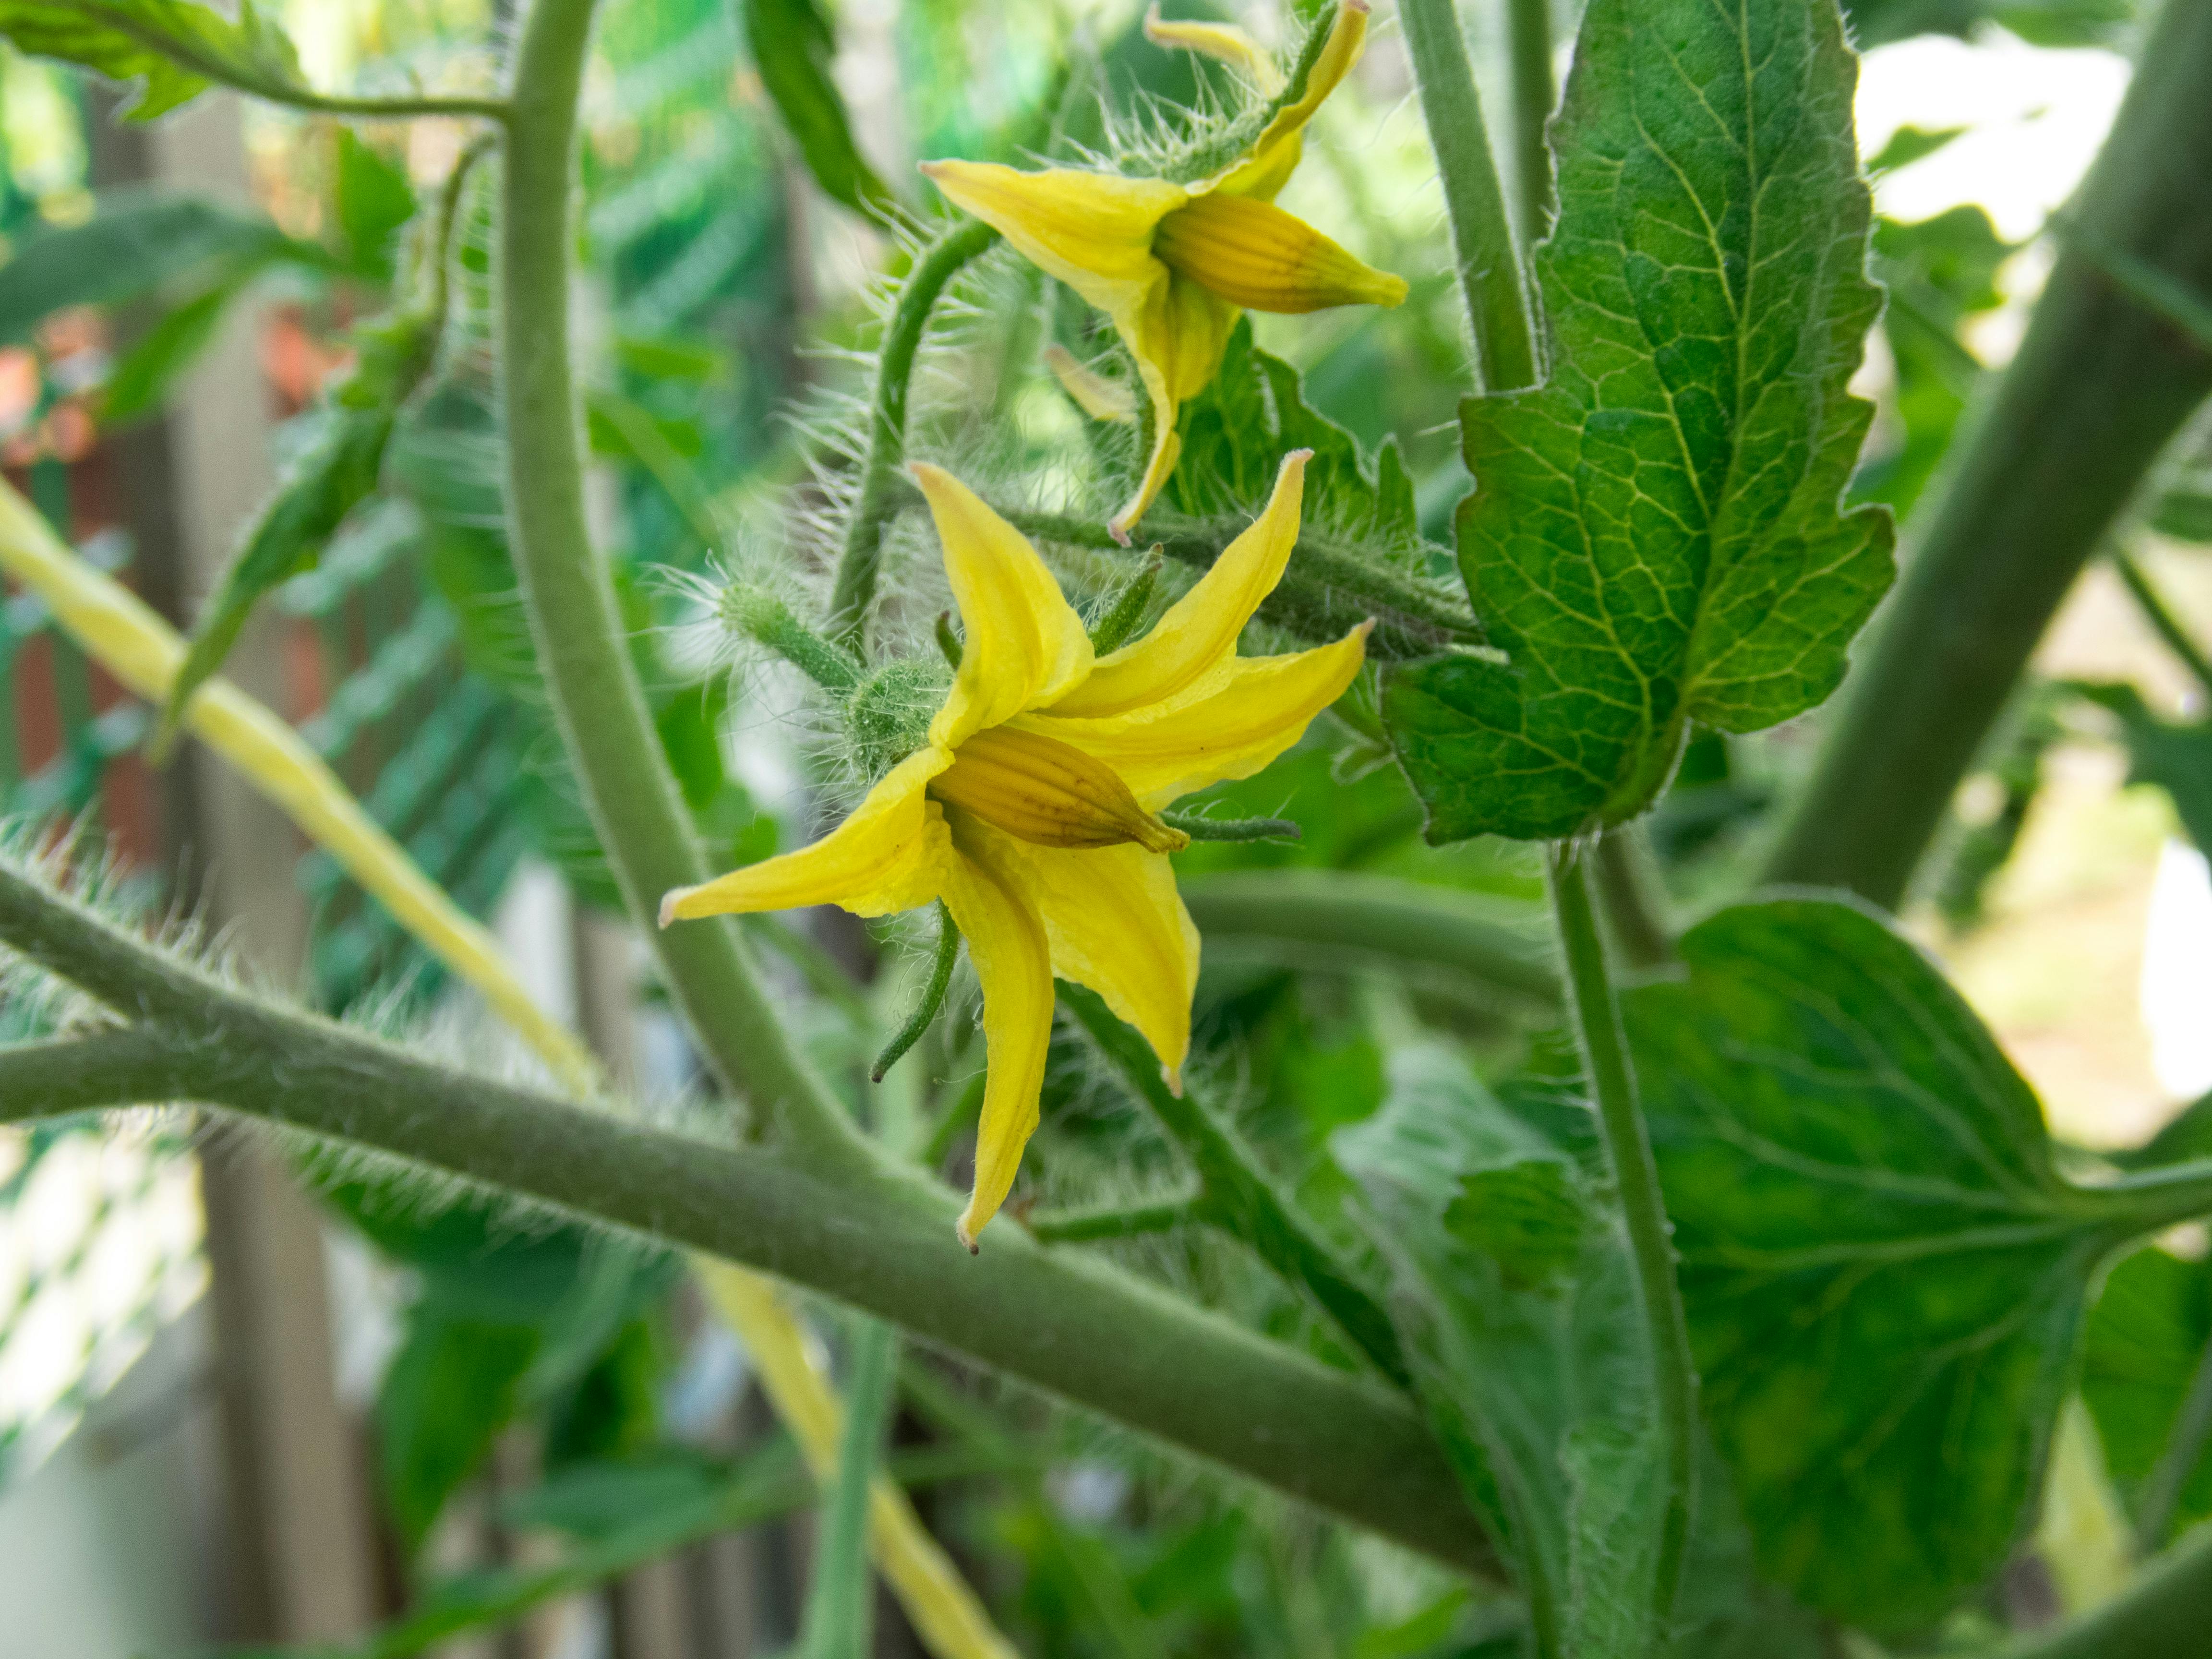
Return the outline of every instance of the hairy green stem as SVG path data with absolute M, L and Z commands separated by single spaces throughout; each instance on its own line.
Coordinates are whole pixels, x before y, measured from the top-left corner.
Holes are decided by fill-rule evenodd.
M 1260 606 L 1260 617 L 1316 641 L 1334 641 L 1364 618 L 1376 617 L 1380 624 L 1368 647 L 1371 659 L 1431 655 L 1447 645 L 1481 640 L 1481 627 L 1463 603 L 1437 584 L 1375 565 L 1351 550 L 1334 545 L 1309 526 L 1303 529 L 1283 581 Z M 1197 570 L 1208 570 L 1227 545 L 1250 526 L 1249 519 L 1224 522 L 1194 520 L 1155 508 L 1145 520 L 1147 531 L 1159 537 L 1158 550 Z M 993 502 L 994 510 L 1033 539 L 1126 557 L 1102 522 Z
M 514 563 L 546 690 L 597 832 L 633 916 L 653 917 L 668 890 L 702 882 L 710 874 L 657 735 L 631 657 L 609 572 L 591 545 L 585 510 L 580 411 L 571 360 L 570 266 L 576 238 L 573 204 L 577 108 L 594 0 L 537 0 L 526 14 L 515 59 L 497 256 L 501 387 L 507 438 L 507 507 Z M 841 1110 L 793 1045 L 734 924 L 721 918 L 660 929 L 653 939 L 669 989 L 714 1070 L 735 1097 L 750 1101 L 755 1133 L 773 1129 L 806 1139 L 825 1156 L 854 1159 L 859 1145 Z
M 921 253 L 906 280 L 884 337 L 870 416 L 868 452 L 862 464 L 859 492 L 836 573 L 830 605 L 830 624 L 834 635 L 857 651 L 864 643 L 866 617 L 879 574 L 884 528 L 899 504 L 894 474 L 904 458 L 908 394 L 915 363 L 933 309 L 955 275 L 1000 240 L 996 229 L 973 220 L 945 234 Z
M 206 1073 L 206 1066 L 173 1036 L 135 1027 L 96 1031 L 87 1035 L 0 1048 L 0 1118 L 34 1112 L 40 1117 L 104 1109 L 121 1101 L 159 1103 L 187 1097 Z
M 1202 1190 L 1197 1216 L 1241 1238 L 1280 1276 L 1306 1290 L 1352 1343 L 1395 1382 L 1410 1387 L 1411 1373 L 1388 1313 L 1261 1165 L 1255 1155 L 1236 1132 L 1187 1091 L 1170 1086 L 1146 1040 L 1121 1020 L 1094 992 L 1062 983 L 1059 998 L 1193 1164 Z
M 1597 1110 L 1613 1181 L 1620 1196 L 1635 1265 L 1650 1362 L 1665 1485 L 1659 1558 L 1654 1592 L 1658 1626 L 1666 1628 L 1680 1585 L 1696 1495 L 1697 1377 L 1676 1273 L 1676 1261 L 1656 1164 L 1591 899 L 1585 860 L 1571 844 L 1556 844 L 1547 850 L 1548 872 L 1578 1044 Z
M 882 1453 L 894 1393 L 898 1345 L 895 1327 L 878 1320 L 856 1315 L 852 1322 L 849 1363 L 836 1481 L 823 1519 L 798 1652 L 805 1659 L 867 1659 L 872 1650 L 872 1596 L 866 1537 L 872 1485 Z
M 2212 1342 L 2203 1352 L 2158 1459 L 2142 1486 L 2138 1502 L 2138 1543 L 2146 1553 L 2156 1550 L 2164 1542 L 2182 1492 L 2212 1443 Z
M 1557 1006 L 1563 993 L 1547 943 L 1496 919 L 1497 904 L 1471 896 L 1388 877 L 1322 869 L 1285 869 L 1197 877 L 1182 885 L 1182 897 L 1194 920 L 1209 940 L 1247 939 L 1326 948 L 1342 963 L 1445 970 L 1504 993 L 1510 1002 Z
M 1848 682 L 1814 770 L 1794 804 L 1765 874 L 1776 883 L 1849 887 L 1880 904 L 1894 907 L 2057 607 L 2168 441 L 2212 387 L 2212 351 L 2129 295 L 2075 245 L 2063 246 L 2021 346 L 1949 467 L 1899 584 Z M 2078 220 L 2103 241 L 2201 291 L 2212 291 L 2212 215 L 2203 211 L 2203 182 L 2212 173 L 2212 5 L 2169 0 L 2153 27 L 2112 133 L 2079 196 Z
M 1015 1228 L 994 1232 L 972 1259 L 952 1233 L 959 1199 L 922 1176 L 872 1161 L 830 1172 L 772 1151 L 696 1140 L 431 1062 L 416 1051 L 315 1016 L 266 1004 L 178 961 L 0 862 L 0 941 L 122 1013 L 149 1018 L 175 1040 L 180 1072 L 149 1078 L 162 1102 L 183 1097 L 398 1158 L 553 1206 L 569 1213 L 747 1264 L 841 1300 L 1165 1442 L 1443 1559 L 1486 1573 L 1496 1567 L 1420 1415 L 1401 1394 L 1254 1334 L 1103 1263 L 1040 1247 Z M 90 1105 L 82 1089 L 53 1101 L 11 1088 L 0 1099 L 0 1119 L 27 1121 Z M 113 1107 L 144 1103 L 135 1076 L 118 1075 Z
M 2111 556 L 2115 569 L 2148 623 L 2196 680 L 2201 691 L 2212 699 L 2212 660 L 2177 618 L 2137 561 L 2124 550 L 2115 549 Z
M 2206 1608 L 2212 1606 L 2212 1526 L 2199 1528 L 2172 1550 L 2153 1562 L 2117 1595 L 2080 1619 L 2003 1646 L 1990 1659 L 2180 1659 L 2206 1652 Z
M 1189 836 L 1194 841 L 1247 842 L 1267 840 L 1301 841 L 1304 827 L 1294 819 L 1264 817 L 1234 819 L 1212 818 L 1199 811 L 1180 811 L 1170 810 L 1159 813 L 1162 821 Z
M 1148 1203 L 1036 1213 L 1026 1218 L 1024 1224 L 1033 1237 L 1044 1243 L 1067 1243 L 1110 1241 L 1170 1231 L 1200 1219 L 1201 1196 L 1188 1195 Z
M 1522 245 L 1533 246 L 1547 232 L 1555 196 L 1553 168 L 1546 127 L 1557 100 L 1550 0 L 1508 0 L 1507 16 L 1512 84 L 1512 123 L 1515 143 L 1514 170 Z
M 1520 264 L 1455 0 L 1401 0 L 1400 14 L 1444 193 L 1455 252 L 1475 346 L 1477 378 L 1480 388 L 1492 393 L 1534 386 L 1540 379 L 1534 332 Z

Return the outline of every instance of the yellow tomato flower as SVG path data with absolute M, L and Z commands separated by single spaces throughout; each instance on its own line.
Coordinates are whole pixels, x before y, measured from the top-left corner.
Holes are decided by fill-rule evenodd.
M 1194 183 L 1060 168 L 1029 173 L 1002 165 L 941 160 L 921 168 L 954 204 L 999 230 L 1018 252 L 1108 314 L 1133 357 L 1152 414 L 1152 447 L 1135 493 L 1108 526 L 1122 543 L 1171 472 L 1178 454 L 1177 411 L 1217 374 L 1240 308 L 1295 313 L 1354 302 L 1395 307 L 1408 291 L 1403 278 L 1376 270 L 1273 202 L 1301 159 L 1304 126 L 1358 58 L 1367 27 L 1367 0 L 1343 0 L 1304 84 L 1223 169 Z M 1240 66 L 1271 96 L 1285 90 L 1271 61 L 1241 31 L 1222 26 L 1161 24 L 1154 15 L 1146 27 L 1154 40 L 1197 51 Z
M 1058 975 L 1091 988 L 1147 1039 L 1175 1087 L 1187 1054 L 1200 939 L 1180 900 L 1168 855 L 1188 842 L 1157 814 L 1182 793 L 1257 772 L 1297 740 L 1314 717 L 1344 692 L 1361 666 L 1369 623 L 1330 646 L 1268 658 L 1239 658 L 1235 647 L 1245 623 L 1279 580 L 1298 535 L 1305 451 L 1285 459 L 1268 507 L 1142 640 L 1096 658 L 1085 626 L 1030 543 L 962 483 L 933 465 L 911 468 L 929 504 L 966 635 L 959 665 L 915 751 L 897 760 L 839 828 L 811 846 L 665 896 L 660 921 L 832 903 L 867 917 L 945 901 L 965 940 L 983 993 L 988 1073 L 971 1197 L 957 1228 L 968 1246 L 1004 1201 L 1037 1120 Z

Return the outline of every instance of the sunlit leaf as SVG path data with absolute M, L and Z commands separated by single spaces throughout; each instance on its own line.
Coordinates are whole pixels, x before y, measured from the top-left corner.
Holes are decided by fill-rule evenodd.
M 304 89 L 295 52 L 289 38 L 255 0 L 238 0 L 235 19 L 192 0 L 0 0 L 0 33 L 27 53 L 64 59 L 119 82 L 143 82 L 127 112 L 131 118 L 147 121 L 188 101 L 214 81 L 251 93 Z
M 2199 1440 L 2188 1468 L 2165 1468 L 2188 1402 L 2212 1352 L 2212 1263 L 2183 1260 L 2152 1246 L 2130 1255 L 2112 1267 L 2089 1319 L 2081 1390 L 2094 1419 L 2109 1474 L 2135 1510 L 2138 1524 L 2153 1478 L 2172 1484 L 2158 1500 L 2167 1506 L 2154 1548 L 2197 1522 L 2212 1517 L 2212 1442 Z
M 1853 60 L 1827 0 L 1771 0 L 1724 9 L 1680 0 L 1595 0 L 1584 17 L 1565 102 L 1550 128 L 1559 169 L 1559 219 L 1534 261 L 1551 331 L 1549 384 L 1536 392 L 1469 399 L 1462 411 L 1466 458 L 1478 488 L 1460 511 L 1460 561 L 1476 613 L 1510 663 L 1451 656 L 1395 674 L 1384 708 L 1402 763 L 1428 805 L 1433 842 L 1494 832 L 1525 838 L 1562 836 L 1635 816 L 1662 787 L 1692 724 L 1743 732 L 1775 725 L 1822 701 L 1842 678 L 1848 645 L 1892 579 L 1887 515 L 1837 509 L 1872 411 L 1846 391 L 1880 298 L 1863 274 L 1869 205 L 1852 134 Z

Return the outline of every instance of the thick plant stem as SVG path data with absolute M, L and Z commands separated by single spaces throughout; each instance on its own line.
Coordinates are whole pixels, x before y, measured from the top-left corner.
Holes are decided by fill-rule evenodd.
M 2212 1606 L 2212 1526 L 2200 1527 L 2174 1549 L 2152 1563 L 2120 1594 L 2076 1620 L 1996 1650 L 1990 1659 L 2178 1659 L 2205 1652 L 2206 1608 Z
M 1814 773 L 1793 806 L 1765 873 L 1771 882 L 1848 887 L 1880 904 L 1894 907 L 2053 613 L 2165 445 L 2212 387 L 2212 353 L 2175 324 L 2133 299 L 2075 245 L 2063 246 L 2022 345 L 1959 453 L 1892 596 L 1854 670 Z M 2212 215 L 2203 211 L 2204 179 L 2212 177 L 2212 7 L 2191 0 L 2168 0 L 2152 31 L 2111 136 L 2080 194 L 2079 221 L 2100 240 L 2201 291 L 2212 291 Z
M 571 361 L 569 285 L 577 106 L 594 0 L 537 0 L 526 14 L 514 70 L 499 235 L 500 362 L 507 439 L 507 505 L 515 567 L 545 687 L 600 841 L 633 915 L 652 917 L 669 889 L 702 883 L 709 873 L 665 760 L 631 659 L 609 574 L 591 545 L 585 514 L 580 412 Z M 792 1045 L 734 925 L 717 919 L 659 931 L 654 939 L 669 988 L 712 1066 L 734 1097 L 750 1101 L 756 1133 L 772 1128 L 850 1158 L 858 1145 L 841 1111 Z
M 1698 1377 L 1692 1356 L 1663 1197 L 1591 898 L 1585 859 L 1571 844 L 1558 844 L 1547 852 L 1551 891 L 1566 968 L 1571 1012 L 1587 1078 L 1595 1101 L 1611 1173 L 1624 1211 L 1646 1330 L 1665 1485 L 1659 1559 L 1653 1595 L 1660 1627 L 1666 1627 L 1680 1583 L 1695 1498 Z
M 1438 166 L 1451 228 L 1455 258 L 1475 345 L 1479 384 L 1484 391 L 1494 392 L 1532 387 L 1539 379 L 1534 327 L 1504 197 L 1454 0 L 1401 0 L 1400 15 L 1415 73 L 1425 120 Z
M 899 504 L 894 473 L 904 458 L 908 393 L 916 356 L 935 304 L 957 272 L 999 240 L 999 232 L 981 222 L 970 222 L 943 236 L 924 251 L 907 278 L 883 340 L 870 417 L 868 453 L 862 465 L 860 490 L 834 579 L 829 621 L 833 635 L 856 650 L 864 643 L 866 623 L 880 568 L 883 531 Z
M 1554 201 L 1553 171 L 1545 129 L 1557 100 L 1549 0 L 1508 0 L 1507 10 L 1512 92 L 1515 187 L 1522 246 L 1534 246 L 1547 231 Z
M 934 1183 L 878 1164 L 830 1171 L 763 1150 L 712 1143 L 631 1124 L 556 1097 L 450 1070 L 401 1047 L 313 1016 L 266 1004 L 159 951 L 0 861 L 0 940 L 126 1016 L 149 1019 L 179 1043 L 191 1087 L 163 1087 L 163 1101 L 183 1096 L 533 1198 L 574 1214 L 764 1270 L 869 1311 L 1092 1410 L 1443 1559 L 1483 1572 L 1496 1567 L 1419 1414 L 1404 1395 L 1246 1331 L 1100 1263 L 1043 1249 L 1012 1228 L 972 1259 L 953 1237 L 957 1197 Z M 42 1100 L 10 1091 L 0 1097 L 0 1118 L 21 1121 L 51 1115 Z M 143 1104 L 135 1090 L 110 1104 Z
M 2148 623 L 2196 680 L 2200 692 L 2212 699 L 2212 660 L 2174 615 L 2138 562 L 2129 552 L 2116 549 L 2112 556 L 2113 567 Z
M 1235 1131 L 1181 1088 L 1170 1086 L 1147 1042 L 1118 1018 L 1094 992 L 1063 983 L 1060 999 L 1194 1166 L 1201 1190 L 1194 1216 L 1240 1238 L 1288 1282 L 1303 1286 L 1350 1341 L 1392 1381 L 1410 1387 L 1410 1370 L 1389 1315 L 1306 1217 L 1262 1169 L 1253 1152 Z

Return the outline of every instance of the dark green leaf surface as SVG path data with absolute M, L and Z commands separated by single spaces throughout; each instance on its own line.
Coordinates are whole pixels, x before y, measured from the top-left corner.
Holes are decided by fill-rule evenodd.
M 340 127 L 337 139 L 338 151 L 335 193 L 337 220 L 356 271 L 373 279 L 389 282 L 395 271 L 395 238 L 416 209 L 416 198 L 407 173 L 361 139 L 349 128 Z
M 169 389 L 215 337 L 228 305 L 245 287 L 245 279 L 234 277 L 221 281 L 167 313 L 120 357 L 109 380 L 101 407 L 101 419 L 111 426 L 124 423 L 159 407 Z
M 22 341 L 47 315 L 69 306 L 114 304 L 140 297 L 173 282 L 235 276 L 280 258 L 324 267 L 330 263 L 320 250 L 287 237 L 266 219 L 237 212 L 198 197 L 134 187 L 102 193 L 92 217 L 77 225 L 48 229 L 26 238 L 0 270 L 0 341 Z
M 2140 1516 L 2145 1483 L 2166 1455 L 2182 1407 L 2212 1342 L 2212 1263 L 2181 1260 L 2154 1246 L 2132 1254 L 2112 1268 L 2088 1322 L 2081 1391 L 2097 1426 L 2108 1473 Z M 2167 1538 L 2212 1514 L 2212 1452 L 2203 1449 L 2175 1486 Z
M 1723 910 L 1680 941 L 1687 979 L 1632 990 L 1623 1004 L 1675 1234 L 1708 1425 L 1735 1477 L 1763 1571 L 1815 1607 L 1875 1631 L 1923 1625 L 1997 1571 L 2028 1522 L 2097 1261 L 2125 1235 L 2106 1208 L 2057 1177 L 2037 1100 L 1936 968 L 1869 913 L 1842 903 L 1796 898 Z
M 1231 331 L 1221 368 L 1204 391 L 1184 404 L 1178 422 L 1184 446 L 1153 524 L 1176 554 L 1175 514 L 1194 520 L 1247 521 L 1266 504 L 1285 454 L 1301 448 L 1313 452 L 1306 469 L 1299 544 L 1283 580 L 1260 613 L 1305 639 L 1336 639 L 1369 616 L 1379 615 L 1389 634 L 1394 608 L 1415 617 L 1457 613 L 1461 608 L 1429 578 L 1432 556 L 1443 553 L 1420 537 L 1413 486 L 1394 439 L 1370 456 L 1353 434 L 1309 406 L 1298 370 L 1253 344 L 1249 319 L 1243 318 Z M 1370 646 L 1395 656 L 1435 646 L 1433 629 L 1425 646 Z
M 1595 0 L 1584 18 L 1565 102 L 1550 131 L 1559 167 L 1560 218 L 1534 260 L 1552 335 L 1547 386 L 1463 404 L 1465 455 L 1478 487 L 1460 511 L 1460 562 L 1476 612 L 1510 664 L 1452 656 L 1396 674 L 1385 708 L 1403 764 L 1427 805 L 1433 842 L 1494 832 L 1525 838 L 1562 836 L 1638 814 L 1665 783 L 1692 722 L 1744 732 L 1775 725 L 1820 702 L 1843 676 L 1846 648 L 1893 575 L 1887 514 L 1837 510 L 1872 410 L 1845 391 L 1880 299 L 1863 273 L 1869 205 L 1852 137 L 1854 64 L 1830 0 L 1768 0 L 1724 9 L 1691 0 Z
M 1593 1659 L 1651 1651 L 1650 1575 L 1656 1558 L 1659 1517 L 1632 1279 L 1617 1221 L 1597 1210 L 1579 1170 L 1538 1131 L 1510 1115 L 1449 1051 L 1416 1047 L 1393 1056 L 1391 1095 L 1380 1113 L 1332 1138 L 1336 1158 L 1366 1188 L 1399 1272 L 1401 1319 L 1420 1394 L 1476 1510 L 1516 1565 L 1542 1654 Z M 1563 1285 L 1526 1289 L 1528 1193 L 1539 1189 L 1547 1267 L 1571 1249 L 1573 1272 Z M 1499 1239 L 1520 1240 L 1510 1267 L 1496 1253 Z M 1509 1190 L 1516 1193 L 1510 1211 L 1492 1207 Z
M 128 111 L 131 119 L 149 120 L 192 99 L 213 80 L 251 92 L 303 88 L 295 52 L 280 27 L 260 10 L 256 0 L 238 0 L 235 21 L 210 7 L 182 0 L 0 0 L 0 33 L 26 52 L 76 63 L 118 82 L 143 81 L 143 89 Z
M 165 743 L 194 692 L 221 668 L 259 599 L 270 590 L 312 565 L 346 515 L 374 490 L 392 425 L 392 411 L 338 407 L 325 411 L 323 429 L 286 475 L 250 526 L 240 549 L 194 623 L 190 644 L 161 714 L 157 742 Z
M 1378 1235 L 1399 1271 L 1398 1310 L 1424 1401 L 1476 1510 L 1522 1577 L 1543 1653 L 1578 1658 L 1669 1651 L 1698 1659 L 1814 1659 L 1823 1651 L 1817 1626 L 1803 1611 L 1753 1580 L 1751 1553 L 1723 1468 L 1705 1470 L 1687 1573 L 1668 1644 L 1650 1628 L 1650 1587 L 1660 1523 L 1659 1471 L 1638 1346 L 1644 1339 L 1621 1225 L 1599 1186 L 1599 1165 L 1581 1154 L 1595 1133 L 1569 1080 L 1548 1073 L 1500 1097 L 1487 1092 L 1458 1057 L 1436 1047 L 1395 1053 L 1389 1101 L 1378 1115 L 1333 1137 L 1335 1155 L 1367 1189 Z M 1563 1269 L 1538 1280 L 1531 1260 Z
M 744 15 L 750 46 L 763 82 L 817 183 L 830 198 L 854 210 L 878 218 L 898 213 L 896 198 L 859 152 L 842 100 L 829 71 L 836 50 L 834 30 L 815 0 L 744 0 Z
M 2130 782 L 2153 784 L 2166 791 L 2186 832 L 2200 849 L 2212 850 L 2212 721 L 2182 723 L 2166 720 L 2153 712 L 2132 684 L 2076 684 L 2071 689 L 2118 718 L 2122 737 L 2131 756 Z
M 459 1318 L 434 1302 L 410 1311 L 406 1337 L 384 1377 L 376 1412 L 382 1492 L 391 1519 L 410 1552 L 420 1546 L 449 1496 L 479 1468 L 494 1442 L 516 1413 L 521 1382 L 538 1352 L 540 1336 L 536 1328 Z

